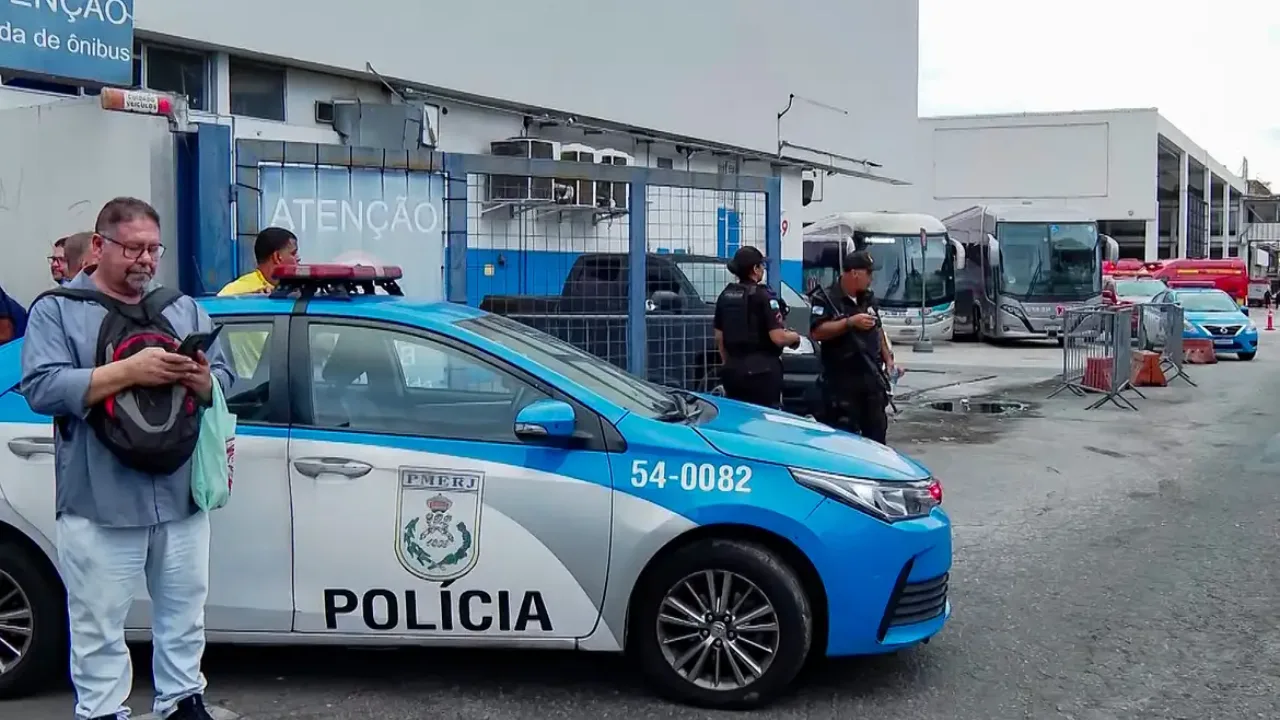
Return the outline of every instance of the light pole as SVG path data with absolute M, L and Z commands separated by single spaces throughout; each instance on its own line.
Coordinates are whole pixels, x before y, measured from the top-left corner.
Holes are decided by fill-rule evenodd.
M 912 350 L 916 353 L 932 353 L 934 349 L 931 340 L 927 337 L 926 330 L 927 279 L 925 262 L 927 241 L 927 231 L 922 227 L 920 231 L 921 263 L 919 275 L 921 283 L 920 333 L 919 338 L 913 343 Z

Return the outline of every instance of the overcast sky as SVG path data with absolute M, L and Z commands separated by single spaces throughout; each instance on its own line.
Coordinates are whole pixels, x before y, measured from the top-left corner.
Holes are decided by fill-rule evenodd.
M 1273 181 L 1273 188 L 1280 191 L 1280 0 L 1003 0 L 920 0 L 920 115 L 1154 107 L 1232 172 L 1240 173 L 1242 158 L 1248 157 L 1251 177 Z

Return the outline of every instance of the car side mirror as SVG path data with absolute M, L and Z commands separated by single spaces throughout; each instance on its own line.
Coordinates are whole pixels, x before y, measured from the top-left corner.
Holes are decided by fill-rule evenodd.
M 1243 306 L 1242 305 L 1241 310 L 1244 315 L 1248 316 L 1250 315 L 1250 311 L 1248 307 L 1247 306 Z
M 514 424 L 514 434 L 522 440 L 566 440 L 573 437 L 576 430 L 576 415 L 573 409 L 568 403 L 558 400 L 545 399 L 533 402 L 520 410 L 517 414 Z
M 652 293 L 649 299 L 651 309 L 659 311 L 670 311 L 683 309 L 684 304 L 683 299 L 678 293 L 667 290 L 659 290 Z

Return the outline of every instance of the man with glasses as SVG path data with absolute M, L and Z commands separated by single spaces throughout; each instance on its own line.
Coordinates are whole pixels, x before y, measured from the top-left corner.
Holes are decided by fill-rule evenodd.
M 90 232 L 80 232 L 69 236 L 59 241 L 63 243 L 64 263 L 64 273 L 66 281 L 69 281 L 85 269 L 93 265 L 92 258 L 93 249 L 92 244 L 94 233 Z
M 190 459 L 171 475 L 150 474 L 123 463 L 99 438 L 88 421 L 91 409 L 131 388 L 183 386 L 202 403 L 210 402 L 213 381 L 228 389 L 232 379 L 219 347 L 193 358 L 150 346 L 124 358 L 96 365 L 100 329 L 109 314 L 105 306 L 54 294 L 39 299 L 32 305 L 22 360 L 21 391 L 34 411 L 56 417 L 56 541 L 60 571 L 66 588 L 71 644 L 71 674 L 76 693 L 76 718 L 127 718 L 124 704 L 132 689 L 132 670 L 123 628 L 139 579 L 145 577 L 152 603 L 153 674 L 156 690 L 154 712 L 171 720 L 211 720 L 202 698 L 206 684 L 200 668 L 205 643 L 204 614 L 209 572 L 209 517 L 192 502 Z M 161 243 L 159 215 L 151 205 L 134 197 L 110 200 L 98 215 L 91 243 L 98 268 L 91 274 L 79 273 L 66 284 L 67 289 L 98 292 L 131 313 L 156 286 L 153 276 L 165 248 Z M 177 338 L 213 328 L 211 318 L 190 298 L 183 295 L 160 311 Z
M 63 237 L 54 242 L 51 253 L 47 259 L 49 263 L 50 273 L 53 281 L 59 285 L 64 285 L 68 277 L 66 271 L 65 248 L 67 238 Z

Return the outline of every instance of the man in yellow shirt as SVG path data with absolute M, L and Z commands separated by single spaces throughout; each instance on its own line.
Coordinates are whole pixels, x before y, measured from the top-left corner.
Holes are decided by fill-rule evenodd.
M 219 297 L 246 295 L 267 295 L 274 289 L 273 275 L 276 268 L 294 266 L 300 262 L 296 235 L 287 229 L 276 227 L 269 227 L 258 233 L 254 245 L 256 268 L 224 286 L 218 293 Z M 245 379 L 253 377 L 269 336 L 268 332 L 236 332 L 228 338 L 234 370 L 239 378 Z

